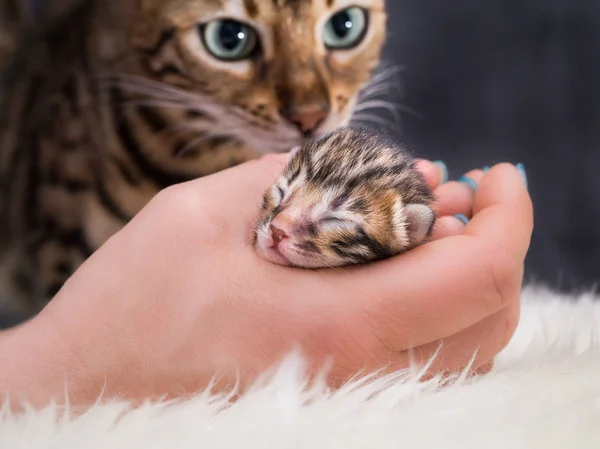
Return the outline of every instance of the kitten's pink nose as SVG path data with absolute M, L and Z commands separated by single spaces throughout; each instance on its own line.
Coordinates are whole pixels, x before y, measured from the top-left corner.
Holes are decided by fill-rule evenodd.
M 275 248 L 276 248 L 283 239 L 288 238 L 288 234 L 283 230 L 279 228 L 272 224 L 270 226 L 271 234 Z
M 329 112 L 328 108 L 316 106 L 309 106 L 291 110 L 289 114 L 285 114 L 290 122 L 296 125 L 301 132 L 306 135 L 312 133 L 326 118 Z

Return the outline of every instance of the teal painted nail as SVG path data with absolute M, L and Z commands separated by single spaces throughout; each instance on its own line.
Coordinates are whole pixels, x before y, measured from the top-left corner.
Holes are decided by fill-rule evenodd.
M 528 180 L 526 172 L 525 165 L 522 163 L 518 163 L 516 166 L 516 167 L 520 174 L 524 182 L 526 187 L 528 188 Z
M 456 214 L 458 215 L 454 215 L 454 217 L 461 221 L 463 224 L 467 225 L 469 222 L 470 221 L 466 216 L 461 214 Z
M 476 192 L 478 188 L 478 184 L 472 179 L 466 176 L 462 176 L 458 181 L 467 185 L 475 192 Z
M 442 173 L 442 179 L 441 183 L 443 183 L 447 182 L 449 177 L 448 172 L 447 166 L 444 162 L 440 160 L 433 161 L 433 163 L 437 165 L 440 169 Z
M 484 166 L 482 170 L 483 170 L 484 174 L 485 173 L 489 172 L 490 168 L 490 166 Z

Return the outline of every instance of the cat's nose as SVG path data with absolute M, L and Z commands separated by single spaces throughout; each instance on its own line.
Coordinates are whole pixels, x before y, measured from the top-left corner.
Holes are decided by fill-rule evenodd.
M 270 225 L 271 236 L 273 240 L 274 246 L 277 247 L 281 241 L 288 237 L 288 234 L 282 229 L 273 224 Z
M 308 106 L 306 107 L 296 108 L 291 110 L 284 114 L 289 121 L 298 127 L 298 128 L 304 135 L 309 136 L 323 123 L 329 113 L 329 108 L 320 106 Z

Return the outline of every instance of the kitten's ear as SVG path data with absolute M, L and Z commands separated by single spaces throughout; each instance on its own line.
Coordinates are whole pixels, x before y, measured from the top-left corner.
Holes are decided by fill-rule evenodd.
M 404 208 L 405 219 L 407 223 L 407 232 L 411 248 L 412 247 L 421 244 L 429 234 L 434 223 L 435 219 L 435 212 L 429 207 L 422 204 L 407 204 Z

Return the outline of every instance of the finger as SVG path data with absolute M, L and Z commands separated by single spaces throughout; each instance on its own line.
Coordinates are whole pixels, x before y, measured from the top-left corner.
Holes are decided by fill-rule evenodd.
M 370 352 L 370 358 L 365 358 L 365 372 L 381 370 L 385 373 L 391 373 L 408 368 L 412 368 L 427 379 L 440 374 L 445 375 L 460 373 L 469 368 L 468 375 L 484 374 L 493 368 L 493 359 L 507 346 L 513 336 L 519 321 L 520 311 L 520 304 L 518 300 L 514 300 L 508 307 L 464 330 L 447 338 L 404 350 L 396 351 L 384 345 L 379 351 L 375 350 Z M 346 380 L 341 372 L 337 373 L 333 371 L 333 379 L 336 385 L 342 384 Z M 424 373 L 419 372 L 426 368 Z
M 416 163 L 416 167 L 421 173 L 424 177 L 429 187 L 433 190 L 448 180 L 448 171 L 446 166 L 443 162 L 439 161 L 434 162 L 427 160 L 423 159 L 419 159 Z
M 290 153 L 282 154 L 269 154 L 220 172 L 186 183 L 186 188 L 189 188 L 191 194 L 197 204 L 198 192 L 202 183 L 202 192 L 209 197 L 213 192 L 220 197 L 228 204 L 236 208 L 237 212 L 244 215 L 246 219 L 245 223 L 253 218 L 259 210 L 265 192 L 277 179 L 283 171 L 290 157 Z
M 396 363 L 401 364 L 409 363 L 419 366 L 425 366 L 430 363 L 427 373 L 432 376 L 441 373 L 447 374 L 459 372 L 470 366 L 470 374 L 489 371 L 493 365 L 493 360 L 509 343 L 517 327 L 520 316 L 520 302 L 516 299 L 508 307 L 461 332 L 443 340 L 434 342 L 404 351 L 400 354 Z
M 450 181 L 443 184 L 435 190 L 436 204 L 435 208 L 438 216 L 453 215 L 461 214 L 467 217 L 471 217 L 474 203 L 475 193 L 479 183 L 484 176 L 483 170 L 472 170 L 466 174 L 457 181 Z
M 523 179 L 516 167 L 510 164 L 501 164 L 492 168 L 481 181 L 474 203 L 474 216 L 465 229 L 465 234 L 482 238 L 494 245 L 499 245 L 519 260 L 524 260 L 529 247 L 534 224 L 532 203 Z
M 461 235 L 464 231 L 466 224 L 458 218 L 453 216 L 443 216 L 436 220 L 430 241 L 434 241 L 440 239 L 458 235 Z
M 462 235 L 434 241 L 394 258 L 360 267 L 334 271 L 307 273 L 294 270 L 294 277 L 285 270 L 279 271 L 278 280 L 284 284 L 295 282 L 303 296 L 310 296 L 312 291 L 322 291 L 322 297 L 332 298 L 325 304 L 320 304 L 321 313 L 334 319 L 341 309 L 347 309 L 357 315 L 366 316 L 380 335 L 399 351 L 408 347 L 397 347 L 398 342 L 414 347 L 447 337 L 467 328 L 503 309 L 520 289 L 522 277 L 522 264 L 518 264 L 512 256 L 501 250 L 489 251 L 485 242 Z
M 249 187 L 254 188 L 253 183 L 257 183 L 256 188 L 263 189 L 270 187 L 271 181 L 268 182 L 263 179 L 267 173 L 271 176 L 275 178 L 280 175 L 291 157 L 291 152 L 275 154 L 266 154 L 257 159 L 246 162 L 230 169 L 229 171 L 236 171 L 238 175 L 248 178 L 249 185 L 243 187 Z
M 494 362 L 493 360 L 489 362 L 484 364 L 480 367 L 474 370 L 473 371 L 473 375 L 476 376 L 483 376 L 489 373 L 493 370 L 494 366 Z

